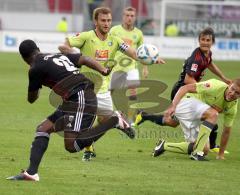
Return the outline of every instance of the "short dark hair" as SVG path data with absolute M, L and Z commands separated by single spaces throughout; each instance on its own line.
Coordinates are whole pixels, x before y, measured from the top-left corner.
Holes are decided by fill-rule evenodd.
M 28 39 L 23 41 L 22 41 L 20 45 L 19 46 L 19 52 L 24 59 L 28 58 L 32 56 L 32 54 L 34 54 L 36 50 L 39 51 L 39 49 L 36 44 L 33 40 Z
M 126 11 L 134 11 L 136 14 L 136 9 L 133 7 L 130 6 L 125 8 L 124 7 L 123 12 Z
M 204 36 L 207 35 L 211 35 L 212 36 L 212 40 L 214 44 L 215 42 L 215 35 L 214 30 L 210 27 L 208 27 L 206 28 L 199 33 L 199 37 L 198 38 L 200 41 L 200 37 L 204 35 Z
M 96 20 L 97 20 L 100 13 L 103 14 L 112 14 L 111 9 L 107 7 L 100 7 L 95 9 L 94 10 L 93 15 L 93 19 Z

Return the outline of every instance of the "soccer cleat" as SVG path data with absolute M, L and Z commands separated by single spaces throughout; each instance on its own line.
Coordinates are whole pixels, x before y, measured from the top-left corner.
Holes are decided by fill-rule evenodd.
M 18 181 L 16 180 L 22 181 L 20 180 L 31 181 L 39 181 L 39 175 L 37 173 L 33 175 L 28 174 L 24 169 L 20 174 L 15 176 L 11 176 L 5 179 L 9 180 L 13 180 Z
M 119 129 L 122 131 L 131 139 L 134 139 L 135 137 L 135 131 L 133 127 L 131 127 L 124 129 Z
M 122 112 L 116 111 L 117 117 L 118 115 L 119 122 L 117 127 L 115 127 L 119 129 L 123 132 L 131 139 L 134 139 L 135 137 L 135 132 L 134 128 L 132 128 L 130 124 Z
M 219 153 L 220 148 L 217 144 L 215 147 L 210 149 L 210 152 L 215 153 Z M 224 154 L 228 154 L 230 153 L 226 150 L 225 149 Z
M 208 161 L 205 157 L 204 153 L 200 151 L 201 152 L 194 153 L 192 152 L 190 156 L 190 159 L 198 161 Z
M 144 122 L 143 117 L 142 116 L 144 112 L 142 111 L 138 111 L 138 112 L 135 118 L 134 126 L 137 126 Z
M 160 139 L 157 143 L 155 148 L 154 149 L 153 153 L 152 154 L 153 157 L 156 157 L 164 153 L 165 149 L 164 151 L 164 146 L 165 140 Z
M 83 154 L 82 161 L 90 161 L 91 159 L 96 157 L 96 153 L 91 151 L 85 151 Z

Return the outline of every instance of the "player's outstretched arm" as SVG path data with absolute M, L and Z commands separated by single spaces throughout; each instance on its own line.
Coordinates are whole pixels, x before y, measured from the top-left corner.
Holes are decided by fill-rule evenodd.
M 61 44 L 58 48 L 61 53 L 66 54 L 76 53 L 76 51 L 71 47 L 69 42 L 67 38 L 62 46 Z
M 192 84 L 197 82 L 194 77 L 193 77 L 188 74 L 186 74 L 184 79 L 184 83 L 187 84 Z
M 196 93 L 196 84 L 187 84 L 189 85 L 185 85 L 180 88 L 174 98 L 170 107 L 166 110 L 165 114 L 166 116 L 170 116 L 174 115 L 176 107 L 182 98 L 186 93 Z
M 78 64 L 81 65 L 83 64 L 84 65 L 92 69 L 97 71 L 103 75 L 105 76 L 109 75 L 112 69 L 110 68 L 106 68 L 99 64 L 98 62 L 91 58 L 86 56 L 81 56 L 79 59 Z
M 224 76 L 224 75 L 221 71 L 217 66 L 216 64 L 212 63 L 211 63 L 208 68 L 211 72 L 218 76 L 221 80 L 228 84 L 228 85 L 232 83 L 232 80 Z
M 129 46 L 129 48 L 128 46 L 124 53 L 128 56 L 135 60 L 138 60 L 136 53 L 136 50 L 133 48 Z
M 228 127 L 224 126 L 223 132 L 222 132 L 220 144 L 220 148 L 219 152 L 217 156 L 217 159 L 222 160 L 224 159 L 224 152 L 226 148 L 230 135 L 231 129 L 231 127 Z

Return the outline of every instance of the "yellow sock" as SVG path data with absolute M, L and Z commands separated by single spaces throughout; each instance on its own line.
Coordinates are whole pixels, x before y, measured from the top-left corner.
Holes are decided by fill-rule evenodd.
M 188 154 L 188 148 L 189 144 L 188 142 L 172 143 L 165 142 L 164 145 L 164 150 L 177 153 Z
M 85 151 L 95 152 L 94 151 L 93 145 L 92 144 L 91 146 L 85 147 Z
M 212 125 L 213 127 L 214 125 L 210 123 L 205 121 L 206 122 L 202 122 L 204 123 L 200 125 L 200 129 L 198 135 L 195 145 L 195 151 L 194 149 L 193 153 L 202 152 L 206 143 L 207 143 L 212 129 Z

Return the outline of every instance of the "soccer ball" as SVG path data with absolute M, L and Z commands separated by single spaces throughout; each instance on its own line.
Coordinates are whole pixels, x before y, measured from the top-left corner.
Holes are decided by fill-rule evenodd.
M 137 50 L 137 57 L 141 63 L 142 62 L 144 64 L 150 65 L 156 63 L 159 56 L 159 52 L 157 47 L 151 44 L 143 44 L 139 46 Z

